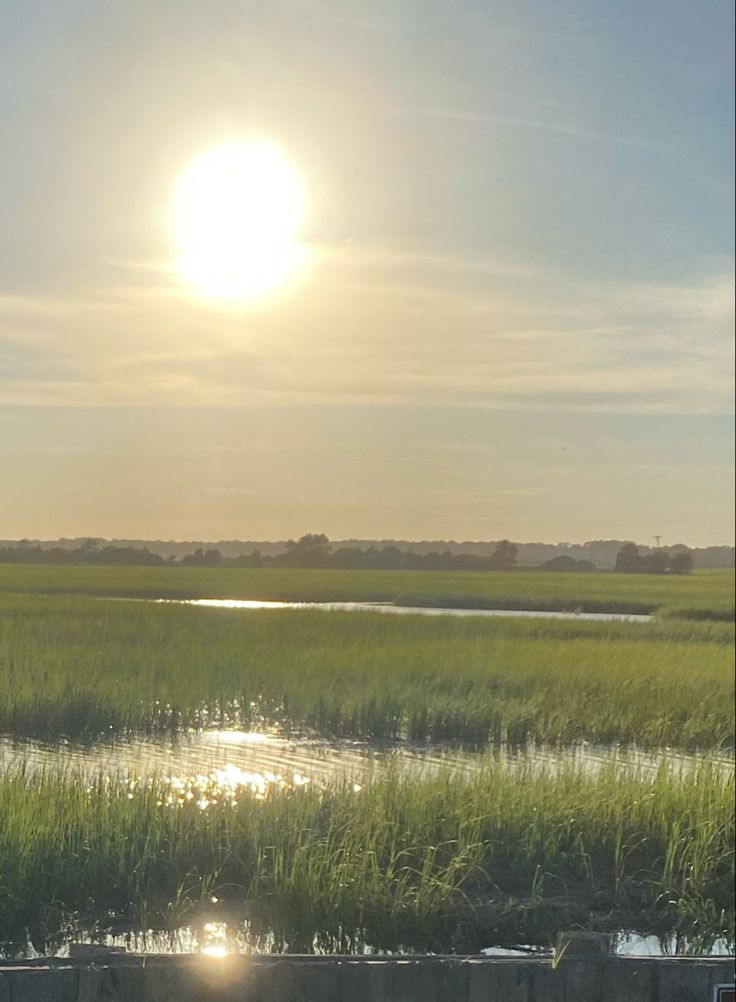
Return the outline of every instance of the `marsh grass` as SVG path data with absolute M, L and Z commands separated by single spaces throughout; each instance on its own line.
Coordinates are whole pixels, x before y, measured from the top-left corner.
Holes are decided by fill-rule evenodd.
M 733 629 L 713 613 L 728 608 L 731 577 L 716 575 L 651 582 L 616 576 L 535 575 L 496 575 L 416 575 L 324 572 L 0 567 L 0 731 L 19 737 L 97 739 L 136 734 L 175 735 L 186 729 L 231 726 L 364 739 L 395 738 L 470 745 L 603 743 L 713 750 L 733 747 Z M 559 930 L 576 926 L 654 934 L 706 952 L 718 940 L 733 942 L 733 792 L 730 774 L 714 761 L 681 771 L 663 765 L 658 774 L 610 766 L 591 774 L 574 767 L 512 769 L 492 756 L 473 776 L 448 767 L 433 776 L 384 771 L 360 791 L 349 782 L 255 792 L 245 787 L 228 800 L 172 799 L 164 776 L 147 782 L 13 767 L 0 778 L 0 938 L 11 953 L 30 936 L 39 948 L 58 942 L 66 930 L 151 929 L 171 933 L 208 920 L 238 922 L 274 949 L 474 951 L 488 945 L 549 944 Z M 395 600 L 403 590 L 440 605 L 446 595 L 524 607 L 524 587 L 529 603 L 630 602 L 661 610 L 650 624 L 406 616 L 318 611 L 248 611 L 109 601 L 95 595 L 128 595 Z
M 675 620 L 642 624 L 404 616 L 286 610 L 246 611 L 105 601 L 88 597 L 0 596 L 0 732 L 49 740 L 61 736 L 92 740 L 131 733 L 170 734 L 190 728 L 234 726 L 255 729 L 275 724 L 286 732 L 309 732 L 321 736 L 487 744 L 568 744 L 579 740 L 689 749 L 730 748 L 733 743 L 733 638 L 729 625 Z
M 100 778 L 91 784 L 67 775 L 26 776 L 22 771 L 0 777 L 0 859 L 0 937 L 8 949 L 29 935 L 39 947 L 68 925 L 99 930 L 127 927 L 171 931 L 196 922 L 238 918 L 254 933 L 269 932 L 273 950 L 305 949 L 316 941 L 326 949 L 395 949 L 475 951 L 487 945 L 550 944 L 558 930 L 575 926 L 681 937 L 703 951 L 723 937 L 732 942 L 733 835 L 732 780 L 708 762 L 686 776 L 663 766 L 655 777 L 610 768 L 593 777 L 575 768 L 549 773 L 511 771 L 490 757 L 482 776 L 464 779 L 450 769 L 430 779 L 391 774 L 357 791 L 349 784 L 275 792 L 257 800 L 248 792 L 203 810 L 191 801 L 167 805 L 163 780 L 136 786 Z
M 0 565 L 0 592 L 176 598 L 238 598 L 287 601 L 379 601 L 426 605 L 564 611 L 647 613 L 677 608 L 695 618 L 734 619 L 734 571 L 702 571 L 686 576 L 614 574 L 605 572 L 589 574 L 554 573 L 532 570 L 505 572 L 371 571 L 223 568 Z

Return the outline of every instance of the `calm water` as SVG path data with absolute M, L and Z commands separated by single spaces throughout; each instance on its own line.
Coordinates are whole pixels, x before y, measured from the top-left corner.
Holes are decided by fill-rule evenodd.
M 93 935 L 83 930 L 68 933 L 64 938 L 64 942 L 53 950 L 55 955 L 61 957 L 69 956 L 69 943 L 92 943 L 137 954 L 183 954 L 202 953 L 216 958 L 230 953 L 273 953 L 275 944 L 272 937 L 266 935 L 252 936 L 246 923 L 234 921 L 203 921 L 168 933 L 151 930 Z M 627 956 L 676 956 L 678 944 L 674 939 L 662 940 L 655 936 L 644 936 L 622 931 L 616 936 L 614 948 L 616 953 Z M 517 948 L 489 947 L 480 952 L 486 956 L 522 956 L 551 954 L 551 950 L 532 945 L 521 945 Z M 716 941 L 708 956 L 725 956 L 730 954 L 729 944 L 724 941 Z M 303 949 L 318 955 L 327 952 L 316 939 L 310 944 L 305 944 Z M 32 958 L 44 955 L 29 942 L 23 952 L 26 957 Z M 381 955 L 379 951 L 367 947 L 353 951 L 367 955 Z M 409 955 L 414 951 L 403 951 L 399 948 L 391 953 Z
M 145 599 L 132 601 L 145 601 L 163 604 L 178 604 L 214 608 L 252 610 L 285 609 L 357 612 L 375 612 L 389 614 L 466 617 L 470 616 L 534 618 L 607 622 L 650 622 L 653 618 L 648 615 L 609 613 L 561 612 L 535 610 L 522 610 L 403 606 L 379 602 L 288 602 L 257 600 L 225 599 Z
M 556 749 L 542 746 L 475 752 L 401 742 L 330 741 L 307 738 L 288 738 L 274 734 L 234 730 L 211 730 L 185 735 L 174 741 L 137 738 L 87 745 L 14 740 L 9 736 L 0 738 L 0 771 L 22 768 L 28 773 L 64 771 L 91 778 L 104 774 L 111 777 L 160 775 L 188 779 L 224 773 L 230 785 L 241 777 L 244 786 L 259 781 L 301 785 L 305 782 L 328 783 L 344 780 L 364 783 L 390 769 L 425 775 L 450 768 L 468 776 L 497 763 L 516 770 L 551 771 L 570 766 L 595 771 L 614 763 L 617 767 L 655 772 L 664 761 L 684 773 L 702 761 L 701 756 L 676 753 L 667 749 L 655 753 L 581 744 L 569 749 Z M 723 769 L 734 770 L 734 759 L 723 756 Z

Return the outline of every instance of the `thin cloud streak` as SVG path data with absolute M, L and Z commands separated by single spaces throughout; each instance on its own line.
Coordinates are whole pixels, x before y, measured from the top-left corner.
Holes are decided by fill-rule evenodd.
M 186 298 L 153 288 L 112 288 L 88 297 L 0 297 L 0 356 L 4 340 L 14 364 L 0 368 L 0 403 L 98 406 L 189 405 L 303 402 L 412 405 L 428 403 L 486 409 L 551 409 L 677 413 L 730 413 L 733 305 L 732 278 L 722 268 L 678 284 L 565 281 L 555 273 L 506 274 L 491 261 L 488 273 L 458 272 L 454 258 L 389 251 L 386 257 L 414 263 L 397 269 L 382 265 L 368 281 L 362 255 L 320 268 L 310 289 L 269 313 L 243 313 L 204 308 L 194 311 Z M 448 282 L 431 281 L 446 267 Z
M 666 152 L 667 146 L 641 137 L 620 135 L 552 121 L 529 119 L 520 117 L 470 111 L 437 109 L 412 109 L 397 113 L 403 115 L 416 115 L 429 118 L 435 118 L 536 131 L 599 142 L 631 146 L 658 152 Z

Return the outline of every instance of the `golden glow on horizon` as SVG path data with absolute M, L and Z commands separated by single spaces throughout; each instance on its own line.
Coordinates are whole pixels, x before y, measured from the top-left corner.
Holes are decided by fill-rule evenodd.
M 176 187 L 174 202 L 174 237 L 178 251 L 177 268 L 179 273 L 199 294 L 211 298 L 229 300 L 246 300 L 270 293 L 293 277 L 303 261 L 304 252 L 296 238 L 305 213 L 305 198 L 301 181 L 289 161 L 276 147 L 261 141 L 234 140 L 210 148 L 197 155 L 186 168 Z

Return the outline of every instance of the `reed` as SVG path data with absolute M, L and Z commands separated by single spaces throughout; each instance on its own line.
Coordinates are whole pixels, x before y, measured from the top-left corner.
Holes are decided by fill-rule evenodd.
M 585 574 L 518 570 L 502 572 L 307 570 L 268 568 L 137 567 L 0 565 L 0 592 L 180 598 L 243 598 L 291 601 L 381 601 L 431 605 L 466 605 L 489 608 L 638 613 L 677 611 L 697 618 L 734 619 L 734 571 L 702 571 L 686 576 L 613 574 L 608 572 Z
M 306 611 L 240 611 L 83 598 L 79 597 L 0 596 L 0 731 L 20 736 L 98 739 L 129 733 L 159 734 L 200 727 L 277 728 L 326 736 L 465 743 L 475 745 L 590 742 L 690 749 L 727 748 L 733 745 L 733 637 L 728 624 L 665 620 L 648 624 L 404 616 Z
M 481 775 L 468 779 L 449 769 L 432 777 L 385 776 L 358 790 L 347 782 L 329 787 L 211 794 L 204 804 L 172 793 L 167 780 L 115 782 L 102 775 L 92 784 L 70 774 L 25 775 L 22 771 L 0 777 L 0 861 L 0 936 L 7 952 L 29 936 L 38 947 L 64 937 L 60 930 L 150 929 L 170 931 L 220 920 L 247 927 L 250 944 L 266 943 L 271 950 L 343 949 L 475 951 L 492 944 L 550 944 L 559 930 L 573 926 L 680 937 L 694 950 L 709 950 L 717 939 L 733 940 L 733 782 L 717 765 L 706 763 L 685 775 L 663 766 L 655 777 L 611 767 L 594 776 L 572 767 L 554 772 L 512 769 L 490 756 Z

